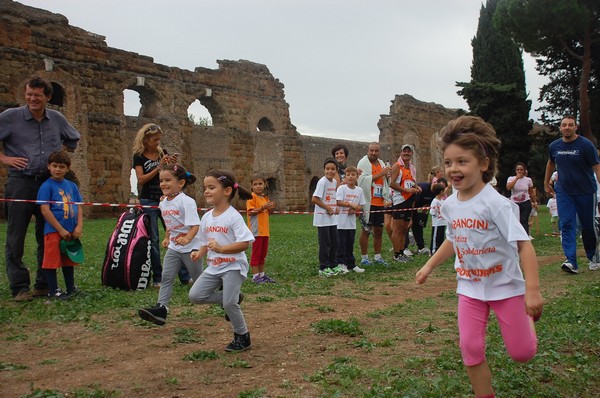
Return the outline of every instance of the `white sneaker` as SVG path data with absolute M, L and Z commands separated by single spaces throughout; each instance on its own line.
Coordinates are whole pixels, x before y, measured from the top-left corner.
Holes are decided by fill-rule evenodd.
M 347 266 L 343 264 L 339 264 L 337 268 L 340 270 L 340 273 L 349 273 L 350 271 L 347 267 Z
M 350 270 L 357 273 L 362 273 L 366 271 L 364 269 L 357 266 L 355 266 L 355 267 Z
M 411 249 L 406 248 L 405 250 L 404 248 L 403 254 L 406 256 L 413 256 L 413 253 L 409 250 Z
M 597 262 L 590 261 L 589 266 L 589 270 L 591 271 L 595 271 L 600 270 L 600 263 L 595 263 Z
M 578 269 L 571 263 L 568 261 L 562 262 L 561 269 L 568 273 L 575 274 L 579 273 L 578 272 Z
M 530 234 L 529 237 L 529 239 L 532 240 L 534 240 L 534 236 L 533 238 Z
M 425 248 L 425 247 L 423 248 L 418 250 L 419 255 L 420 254 L 423 254 L 430 255 L 431 253 L 429 248 Z

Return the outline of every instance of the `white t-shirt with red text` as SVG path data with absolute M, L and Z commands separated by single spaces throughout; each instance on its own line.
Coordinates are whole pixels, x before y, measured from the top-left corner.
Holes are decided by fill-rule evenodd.
M 230 205 L 223 213 L 215 217 L 213 214 L 214 209 L 207 212 L 202 218 L 200 224 L 200 230 L 198 234 L 201 246 L 207 246 L 209 241 L 214 239 L 220 246 L 241 242 L 253 242 L 255 239 L 243 218 L 237 210 Z M 207 265 L 204 272 L 213 275 L 219 275 L 227 271 L 238 270 L 242 275 L 246 277 L 249 269 L 249 265 L 245 251 L 229 254 L 217 253 L 209 249 L 207 255 Z
M 432 217 L 432 227 L 446 226 L 446 222 L 441 213 L 441 205 L 443 204 L 444 200 L 438 199 L 437 197 L 432 200 L 430 207 L 430 213 Z
M 337 182 L 334 178 L 331 181 L 324 176 L 318 182 L 312 197 L 319 197 L 324 204 L 333 208 L 335 215 L 336 203 L 336 194 Z M 313 220 L 313 226 L 320 227 L 337 225 L 337 221 L 336 216 L 327 214 L 326 210 L 315 204 Z
M 533 183 L 530 177 L 522 177 L 516 181 L 511 191 L 511 197 L 510 199 L 516 203 L 521 203 L 530 200 L 529 188 L 533 187 Z M 512 176 L 507 178 L 507 184 L 515 180 L 517 176 Z
M 159 202 L 159 208 L 167 230 L 170 239 L 168 248 L 180 253 L 187 253 L 200 248 L 200 242 L 197 234 L 190 243 L 184 246 L 175 244 L 175 239 L 180 236 L 187 234 L 192 226 L 200 225 L 200 218 L 198 214 L 196 201 L 182 192 L 172 199 L 164 198 Z
M 456 193 L 445 200 L 441 208 L 442 215 L 447 223 L 447 237 L 453 244 L 456 255 L 454 266 L 457 273 L 457 292 L 468 297 L 485 301 L 492 300 L 500 300 L 525 294 L 525 283 L 519 263 L 517 242 L 530 240 L 519 221 L 519 210 L 516 204 L 500 194 L 487 183 L 479 194 L 467 201 L 459 201 Z
M 360 187 L 356 186 L 352 189 L 347 185 L 342 185 L 337 188 L 336 196 L 336 200 L 360 205 L 362 207 L 366 202 L 363 191 Z M 351 207 L 339 206 L 339 213 L 337 216 L 337 228 L 347 230 L 356 229 L 356 214 L 349 214 L 350 208 Z

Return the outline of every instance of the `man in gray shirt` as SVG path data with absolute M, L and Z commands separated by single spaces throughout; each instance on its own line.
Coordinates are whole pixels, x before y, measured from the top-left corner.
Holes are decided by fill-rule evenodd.
M 75 150 L 81 135 L 66 119 L 60 112 L 45 108 L 52 95 L 52 84 L 39 77 L 32 77 L 25 86 L 25 106 L 8 109 L 0 114 L 0 140 L 3 145 L 3 153 L 0 153 L 0 162 L 9 168 L 8 180 L 4 192 L 5 199 L 17 199 L 36 200 L 39 187 L 48 177 L 47 161 L 50 153 L 63 149 Z M 7 223 L 7 234 L 5 250 L 6 268 L 11 291 L 15 301 L 29 301 L 35 296 L 47 296 L 47 284 L 41 268 L 44 250 L 43 238 L 44 220 L 39 206 L 34 203 L 8 202 L 4 206 Z M 32 215 L 37 219 L 35 229 L 37 244 L 37 272 L 34 290 L 30 293 L 30 277 L 29 270 L 23 262 L 24 244 L 27 231 Z

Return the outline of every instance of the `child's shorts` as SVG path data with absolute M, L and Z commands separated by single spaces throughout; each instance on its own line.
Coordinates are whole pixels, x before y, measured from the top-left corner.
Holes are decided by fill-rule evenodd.
M 458 323 L 460 338 L 460 348 L 464 364 L 468 366 L 475 366 L 485 361 L 486 332 L 490 309 L 494 310 L 499 325 L 506 349 L 513 360 L 520 362 L 526 362 L 533 358 L 537 350 L 537 337 L 532 325 L 532 320 L 525 310 L 524 295 L 516 296 L 501 300 L 489 301 L 484 301 L 472 298 L 459 294 L 458 305 Z
M 79 264 L 72 261 L 66 254 L 62 254 L 60 250 L 60 243 L 62 239 L 58 231 L 44 235 L 44 253 L 42 265 L 42 269 L 57 269 L 63 266 L 75 266 Z

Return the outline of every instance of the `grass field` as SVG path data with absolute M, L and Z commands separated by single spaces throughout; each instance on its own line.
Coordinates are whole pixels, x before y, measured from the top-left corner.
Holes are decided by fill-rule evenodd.
M 219 307 L 192 306 L 187 297 L 187 287 L 177 286 L 170 304 L 174 311 L 169 328 L 148 327 L 135 316 L 136 309 L 156 302 L 157 290 L 127 292 L 101 287 L 100 270 L 107 241 L 116 219 L 86 221 L 84 229 L 85 264 L 75 270 L 76 283 L 85 294 L 66 302 L 47 302 L 41 299 L 28 303 L 14 303 L 10 298 L 6 273 L 0 273 L 0 396 L 53 397 L 205 396 L 272 397 L 454 397 L 472 396 L 462 364 L 457 344 L 456 301 L 451 262 L 438 269 L 430 282 L 419 289 L 414 285 L 414 273 L 427 259 L 419 255 L 407 266 L 369 267 L 365 273 L 325 278 L 318 277 L 317 236 L 309 215 L 278 215 L 271 218 L 271 241 L 268 260 L 268 273 L 279 283 L 257 286 L 248 281 L 242 286 L 247 298 L 243 305 L 252 333 L 257 336 L 253 350 L 236 356 L 223 355 L 221 342 L 215 345 L 211 332 L 222 339 L 230 331 L 221 323 L 222 311 Z M 574 277 L 559 270 L 561 248 L 558 238 L 544 235 L 551 228 L 546 208 L 540 211 L 540 232 L 533 242 L 540 260 L 542 290 L 546 303 L 542 319 L 537 325 L 539 351 L 535 359 L 525 365 L 512 362 L 506 353 L 495 320 L 489 326 L 487 353 L 497 394 L 503 397 L 600 397 L 600 272 L 589 272 L 584 258 L 580 257 L 582 273 Z M 31 376 L 68 369 L 72 375 L 77 367 L 95 369 L 118 366 L 108 360 L 110 353 L 96 354 L 91 360 L 73 347 L 73 354 L 83 356 L 73 368 L 67 358 L 45 348 L 50 344 L 46 335 L 56 329 L 66 338 L 50 342 L 65 350 L 70 350 L 69 334 L 76 330 L 91 334 L 101 344 L 108 336 L 126 330 L 130 333 L 151 336 L 148 345 L 158 352 L 181 351 L 187 353 L 172 360 L 197 371 L 189 375 L 184 371 L 164 371 L 151 389 L 140 382 L 129 389 L 109 377 L 95 376 L 81 383 Z M 145 367 L 131 373 L 151 370 L 154 364 L 164 360 L 141 355 Z M 28 238 L 26 263 L 33 264 L 33 239 Z M 386 259 L 391 260 L 389 239 L 385 238 L 383 254 Z M 23 351 L 37 348 L 41 354 L 33 359 Z M 6 234 L 5 224 L 0 224 L 0 240 L 4 241 Z M 223 386 L 220 377 L 230 378 L 231 385 Z M 294 312 L 303 314 L 293 323 Z

